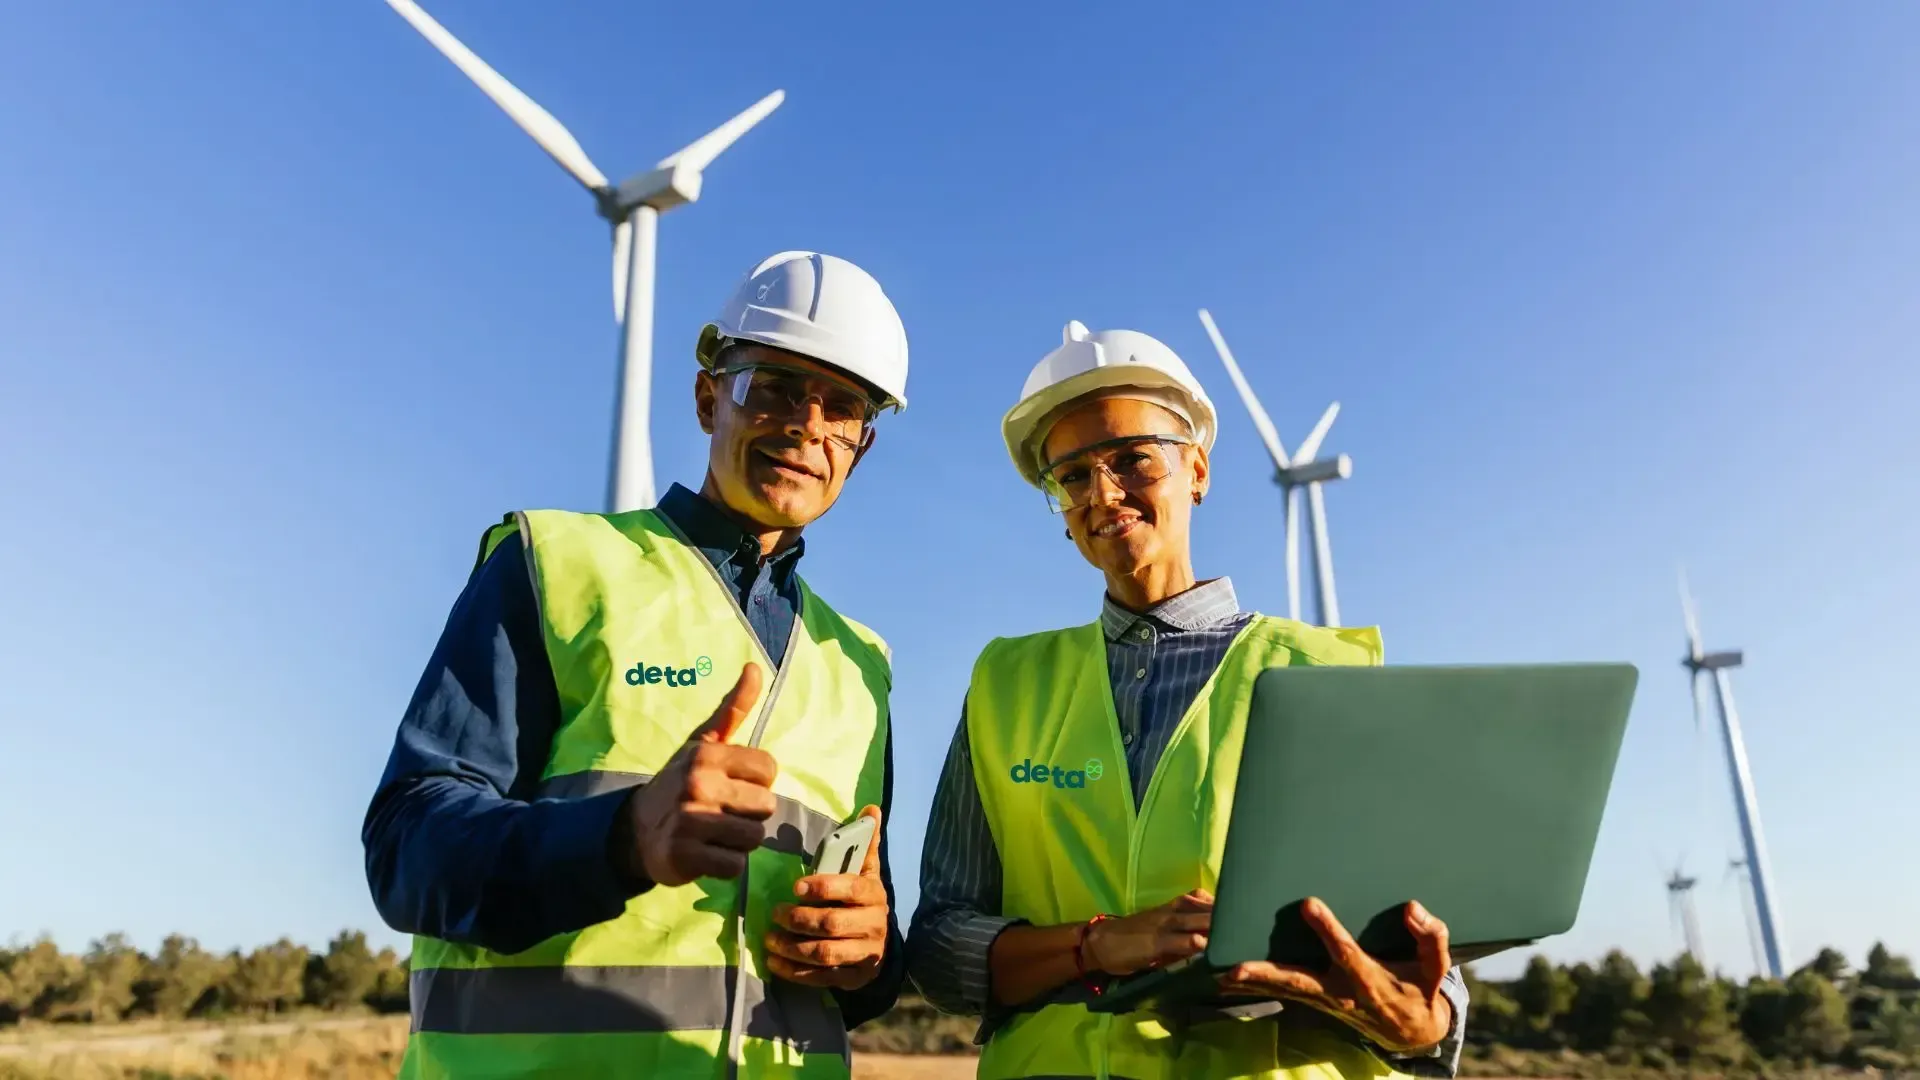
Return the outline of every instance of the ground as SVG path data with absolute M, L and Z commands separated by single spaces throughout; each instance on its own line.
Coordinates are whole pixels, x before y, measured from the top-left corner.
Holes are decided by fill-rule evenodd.
M 0 1080 L 392 1080 L 407 1036 L 406 1016 L 356 1017 L 310 1014 L 263 1021 L 172 1023 L 147 1021 L 105 1026 L 61 1025 L 0 1029 Z M 970 1080 L 975 1074 L 975 1057 L 862 1053 L 855 1058 L 854 1080 Z
M 974 1075 L 975 1057 L 926 1056 L 862 1055 L 855 1059 L 854 1080 L 970 1080 Z
M 392 1077 L 406 1034 L 406 1017 L 315 1017 L 249 1023 L 191 1024 L 136 1023 L 99 1028 L 63 1025 L 0 1032 L 0 1080 L 195 1080 L 216 1075 L 235 1080 L 387 1080 Z M 972 1080 L 974 1058 L 864 1054 L 856 1057 L 855 1080 Z

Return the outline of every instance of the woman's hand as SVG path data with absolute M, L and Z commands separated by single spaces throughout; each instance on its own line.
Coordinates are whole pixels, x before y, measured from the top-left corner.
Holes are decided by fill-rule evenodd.
M 1451 1005 L 1439 988 L 1451 965 L 1447 926 L 1416 903 L 1407 905 L 1405 920 L 1415 939 L 1419 958 L 1416 965 L 1384 965 L 1363 951 L 1324 903 L 1311 898 L 1303 905 L 1303 917 L 1324 942 L 1334 966 L 1324 973 L 1262 961 L 1241 964 L 1221 977 L 1221 989 L 1229 994 L 1271 997 L 1299 1001 L 1335 1016 L 1390 1052 L 1407 1052 L 1435 1045 L 1447 1036 L 1452 1020 Z
M 1112 975 L 1125 975 L 1168 964 L 1199 953 L 1206 948 L 1214 899 L 1209 890 L 1196 889 L 1167 903 L 1129 916 L 1113 918 L 1094 924 L 1088 932 L 1082 952 L 1088 968 Z
M 1113 917 L 1088 926 L 1084 921 L 1047 926 L 1013 925 L 1001 931 L 989 948 L 990 998 L 999 1005 L 1016 1006 L 1037 1000 L 1080 977 L 1076 946 L 1089 971 L 1120 975 L 1166 964 L 1195 954 L 1205 948 L 1214 896 L 1205 890 L 1194 890 L 1164 905 L 1126 917 Z

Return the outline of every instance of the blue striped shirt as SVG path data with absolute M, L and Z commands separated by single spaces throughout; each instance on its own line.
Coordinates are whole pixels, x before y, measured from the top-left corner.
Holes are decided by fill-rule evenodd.
M 906 949 L 910 976 L 929 1001 L 945 1012 L 984 1017 L 976 1040 L 984 1041 L 1009 1013 L 991 1003 L 988 952 L 1001 930 L 1020 921 L 1000 915 L 1002 867 L 974 779 L 964 706 L 934 798 L 922 857 L 920 902 L 911 922 Z M 1112 694 L 1137 808 L 1174 730 L 1254 613 L 1241 610 L 1229 578 L 1218 578 L 1168 599 L 1144 613 L 1133 613 L 1106 597 L 1101 614 Z M 1453 1005 L 1454 1025 L 1446 1040 L 1429 1053 L 1394 1058 L 1403 1071 L 1451 1077 L 1457 1069 L 1468 1001 L 1465 985 L 1456 967 L 1442 988 Z

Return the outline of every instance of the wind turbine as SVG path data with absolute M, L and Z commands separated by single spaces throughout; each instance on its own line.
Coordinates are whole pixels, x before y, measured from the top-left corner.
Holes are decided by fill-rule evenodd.
M 1692 891 L 1698 879 L 1683 875 L 1677 865 L 1665 883 L 1669 893 L 1670 907 L 1675 920 L 1682 930 L 1686 951 L 1704 967 L 1705 957 Z
M 775 90 L 713 131 L 617 185 L 611 184 L 562 124 L 477 57 L 412 0 L 386 0 L 388 4 L 458 68 L 593 196 L 596 209 L 612 226 L 612 289 L 615 320 L 620 324 L 618 382 L 607 493 L 608 510 L 616 512 L 652 506 L 655 500 L 649 429 L 655 257 L 658 214 L 700 198 L 704 167 L 784 101 L 784 90 Z
M 1273 424 L 1239 368 L 1209 312 L 1202 308 L 1198 314 L 1275 464 L 1275 481 L 1282 490 L 1284 510 L 1284 536 L 1289 618 L 1300 620 L 1299 550 L 1295 489 L 1305 487 L 1309 524 L 1313 539 L 1316 574 L 1317 624 L 1333 628 L 1340 625 L 1322 484 L 1351 477 L 1352 461 L 1346 453 L 1322 460 L 1315 457 L 1341 406 L 1334 401 L 1291 458 L 1286 453 Z
M 1688 652 L 1681 662 L 1690 672 L 1695 724 L 1700 726 L 1703 709 L 1700 688 L 1701 675 L 1710 676 L 1715 691 L 1744 848 L 1744 865 L 1764 953 L 1764 973 L 1773 978 L 1784 978 L 1781 937 L 1772 898 L 1772 882 L 1761 827 L 1758 806 L 1732 692 L 1729 670 L 1742 665 L 1743 655 L 1739 650 L 1704 653 L 1695 608 L 1683 572 L 1678 582 L 1688 638 Z

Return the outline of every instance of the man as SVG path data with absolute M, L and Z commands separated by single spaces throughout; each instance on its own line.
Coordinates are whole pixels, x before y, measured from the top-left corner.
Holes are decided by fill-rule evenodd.
M 883 641 L 815 596 L 797 573 L 804 527 L 829 509 L 873 441 L 876 413 L 905 407 L 906 335 L 891 301 L 865 271 L 834 256 L 786 251 L 756 265 L 698 341 L 694 401 L 710 454 L 699 493 L 674 484 L 656 507 L 609 515 L 524 511 L 487 531 L 478 561 L 415 691 L 362 829 L 369 885 L 383 919 L 415 937 L 411 966 L 412 1027 L 402 1077 L 847 1077 L 849 1029 L 890 1009 L 905 974 L 882 830 L 858 874 L 807 874 L 810 858 L 829 831 L 860 814 L 885 820 L 891 798 L 890 661 Z

